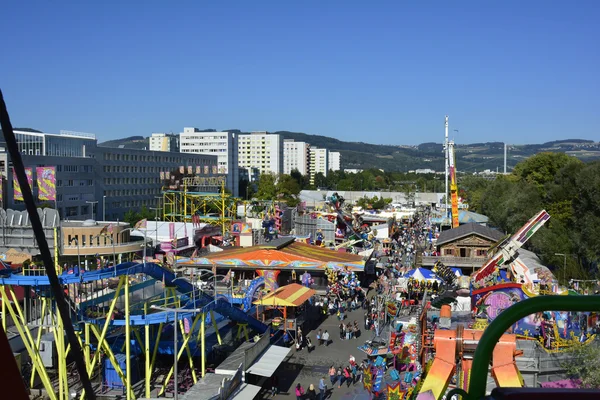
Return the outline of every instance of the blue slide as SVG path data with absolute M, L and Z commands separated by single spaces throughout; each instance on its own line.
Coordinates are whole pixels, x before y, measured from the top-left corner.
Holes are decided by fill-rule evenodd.
M 149 263 L 143 264 L 131 262 L 126 262 L 110 268 L 86 272 L 82 274 L 63 274 L 59 276 L 59 280 L 62 285 L 82 283 L 112 278 L 123 275 L 129 275 L 141 273 L 163 282 L 167 285 L 176 287 L 179 292 L 189 295 L 190 301 L 183 307 L 191 309 L 202 308 L 205 312 L 214 311 L 236 322 L 246 323 L 252 328 L 261 333 L 267 331 L 267 326 L 221 298 L 215 301 L 213 297 L 197 289 L 189 280 L 182 278 L 176 279 L 175 273 L 155 263 Z M 6 275 L 0 277 L 0 284 L 5 285 L 32 286 L 49 286 L 48 276 L 27 276 L 14 274 Z M 134 315 L 130 317 L 130 325 L 138 325 L 155 324 L 173 321 L 174 313 L 170 312 L 159 312 L 146 315 Z M 114 320 L 113 325 L 125 325 L 125 320 Z M 191 316 L 192 311 L 189 315 L 179 313 L 179 318 Z

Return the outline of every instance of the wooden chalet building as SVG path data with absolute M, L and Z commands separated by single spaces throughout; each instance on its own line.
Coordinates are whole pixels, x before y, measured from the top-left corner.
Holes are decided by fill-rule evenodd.
M 439 256 L 426 256 L 422 257 L 422 265 L 426 267 L 432 267 L 438 260 L 450 267 L 456 267 L 461 268 L 464 274 L 468 275 L 483 265 L 487 257 L 487 253 L 488 249 L 504 237 L 504 233 L 477 223 L 468 223 L 455 228 L 441 232 L 437 240 L 436 247 Z

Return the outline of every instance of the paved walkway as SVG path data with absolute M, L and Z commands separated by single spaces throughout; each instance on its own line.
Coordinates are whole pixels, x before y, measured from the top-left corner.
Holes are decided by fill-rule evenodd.
M 282 364 L 276 373 L 279 378 L 279 385 L 280 393 L 273 398 L 295 398 L 295 386 L 300 382 L 306 391 L 310 384 L 314 385 L 318 395 L 318 385 L 320 377 L 324 377 L 329 389 L 329 399 L 360 400 L 370 398 L 368 393 L 363 390 L 362 383 L 357 383 L 349 387 L 345 384 L 341 389 L 336 386 L 332 390 L 327 369 L 332 365 L 336 367 L 348 365 L 350 354 L 359 362 L 367 357 L 357 347 L 363 344 L 365 340 L 371 339 L 375 333 L 361 331 L 361 335 L 358 339 L 340 340 L 339 335 L 339 319 L 335 315 L 327 317 L 317 329 L 328 330 L 333 341 L 327 346 L 319 346 L 316 342 L 316 330 L 309 333 L 310 339 L 317 346 L 310 353 L 305 349 L 294 353 L 287 363 Z M 365 310 L 359 309 L 348 314 L 345 322 L 356 320 L 362 330 Z M 259 398 L 264 399 L 272 399 L 270 395 L 262 391 Z

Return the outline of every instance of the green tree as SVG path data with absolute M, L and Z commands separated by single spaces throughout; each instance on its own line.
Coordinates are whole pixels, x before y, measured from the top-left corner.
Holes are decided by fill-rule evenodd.
M 535 155 L 521 162 L 515 166 L 513 173 L 519 180 L 523 180 L 534 185 L 540 190 L 542 194 L 545 194 L 544 186 L 548 183 L 553 181 L 560 170 L 569 164 L 575 162 L 582 162 L 574 158 L 563 153 L 542 152 Z
M 600 346 L 597 340 L 588 344 L 583 344 L 577 343 L 570 349 L 569 354 L 573 357 L 562 364 L 567 372 L 568 376 L 573 379 L 580 379 L 583 387 L 589 389 L 600 389 Z
M 304 188 L 308 188 L 310 184 L 310 179 L 307 175 L 302 175 L 298 169 L 293 169 L 290 174 L 291 177 L 297 182 L 301 189 Z
M 276 187 L 278 199 L 280 199 L 286 202 L 286 204 L 292 207 L 296 206 L 299 202 L 299 198 L 298 196 L 301 190 L 301 187 L 297 180 L 289 175 L 283 174 L 279 176 Z
M 258 182 L 258 186 L 257 190 L 256 197 L 261 200 L 274 200 L 277 194 L 276 181 L 276 176 L 271 173 L 265 173 L 260 175 Z
M 314 187 L 318 188 L 327 187 L 328 181 L 327 183 L 327 179 L 323 173 L 319 172 L 320 173 L 316 173 L 314 177 Z

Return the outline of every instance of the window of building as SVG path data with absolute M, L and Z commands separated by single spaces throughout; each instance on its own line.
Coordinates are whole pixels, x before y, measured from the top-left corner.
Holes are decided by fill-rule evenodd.
M 444 255 L 451 255 L 453 254 L 453 250 L 451 249 L 444 249 Z
M 66 217 L 74 217 L 78 215 L 78 208 L 77 206 L 74 206 L 70 207 L 66 207 L 65 209 Z

